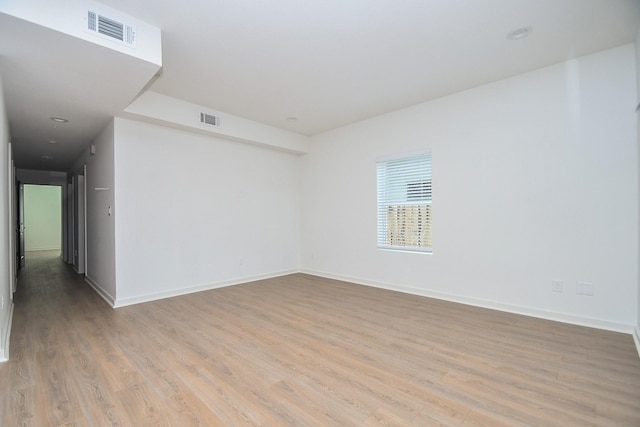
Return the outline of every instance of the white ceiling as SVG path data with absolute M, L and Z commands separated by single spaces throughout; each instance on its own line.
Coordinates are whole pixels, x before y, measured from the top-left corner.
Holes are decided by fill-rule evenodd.
M 196 0 L 189 2 L 146 0 L 101 0 L 107 5 L 162 29 L 163 53 L 163 73 L 149 86 L 152 91 L 274 126 L 310 135 L 360 120 L 583 55 L 634 41 L 640 24 L 640 0 L 356 0 L 269 0 Z M 25 98 L 10 92 L 8 105 L 14 141 L 17 145 L 29 139 L 30 130 L 16 111 Z M 532 35 L 512 42 L 506 38 L 507 32 L 523 26 L 533 27 Z M 94 136 L 114 112 L 99 111 L 91 124 Z M 37 95 L 40 101 L 52 102 L 60 96 L 59 90 L 52 88 Z M 6 72 L 7 58 L 3 58 L 2 69 L 5 85 L 15 85 L 13 71 Z M 75 104 L 75 109 L 94 111 L 90 97 Z M 55 52 L 71 49 L 72 40 L 55 47 Z M 47 67 L 27 70 L 31 73 L 47 73 Z M 6 37 L 6 30 L 1 28 L 0 37 Z M 8 55 L 1 49 L 0 56 Z
M 4 14 L 0 13 L 0 70 L 9 120 L 11 141 L 13 146 L 15 165 L 20 168 L 59 171 L 67 172 L 84 149 L 108 123 L 110 119 L 124 109 L 155 74 L 157 66 L 105 47 Z M 61 124 L 51 121 L 50 117 L 64 117 L 70 122 Z

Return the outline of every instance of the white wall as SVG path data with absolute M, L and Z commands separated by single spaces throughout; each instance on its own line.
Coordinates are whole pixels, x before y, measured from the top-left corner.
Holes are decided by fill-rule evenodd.
M 63 223 L 63 248 L 62 252 L 64 261 L 69 264 L 73 264 L 74 260 L 73 254 L 74 248 L 74 214 L 73 216 L 74 208 L 74 197 L 73 190 L 74 192 L 73 177 L 70 177 L 70 182 L 66 184 L 62 187 L 64 192 L 64 211 L 65 213 Z
M 10 294 L 11 300 L 13 300 L 13 295 L 17 288 L 17 270 L 18 272 L 17 260 L 17 195 L 14 161 L 12 147 L 14 146 L 9 142 L 7 147 L 9 159 L 8 166 L 9 168 L 8 173 L 7 184 L 9 187 L 9 213 L 8 218 L 9 248 Z
M 72 210 L 73 226 L 73 241 L 72 245 L 74 270 L 80 274 L 85 274 L 85 183 L 83 175 L 76 175 L 73 180 L 73 206 Z
M 636 100 L 637 108 L 640 108 L 640 29 L 635 40 L 636 67 Z M 639 354 L 640 352 L 640 247 L 639 248 L 638 269 L 638 286 L 637 315 L 637 319 L 634 338 Z M 637 135 L 638 156 L 639 174 L 638 179 L 640 184 L 640 115 L 638 111 L 636 111 Z M 638 195 L 638 202 L 640 205 L 640 192 Z M 640 233 L 638 239 L 639 245 L 640 245 Z M 639 234 L 640 232 L 640 226 L 639 228 Z
M 114 123 L 112 120 L 94 142 L 96 149 L 96 154 L 89 156 L 80 156 L 86 159 L 87 171 L 85 176 L 86 194 L 86 217 L 87 221 L 86 234 L 87 243 L 86 250 L 86 279 L 106 300 L 113 304 L 116 298 L 115 251 L 115 222 L 113 214 L 109 216 L 109 208 L 115 213 L 114 196 Z
M 67 175 L 65 172 L 24 169 L 16 169 L 16 179 L 24 184 L 45 185 L 52 185 L 65 186 L 67 182 Z
M 628 45 L 487 85 L 331 131 L 314 137 L 303 163 L 304 180 L 302 266 L 305 271 L 423 294 L 576 322 L 626 330 L 637 322 L 638 280 L 638 183 L 635 105 L 636 98 L 634 45 Z M 434 255 L 391 252 L 376 249 L 376 158 L 431 148 L 433 167 Z M 591 297 L 575 295 L 576 281 L 593 282 L 596 294 Z M 564 281 L 564 293 L 551 293 L 552 278 Z
M 151 124 L 115 118 L 115 150 L 117 305 L 121 305 L 296 271 L 299 267 L 300 235 L 300 184 L 299 157 L 293 154 L 249 145 Z
M 60 186 L 33 185 L 27 184 L 24 189 L 25 231 L 25 251 L 53 250 L 60 250 L 62 247 L 61 243 L 62 237 L 62 194 Z
M 308 137 L 295 133 L 233 115 L 150 91 L 142 94 L 125 109 L 122 115 L 123 117 L 202 134 L 290 152 L 298 154 L 306 153 L 308 148 Z M 200 123 L 200 112 L 205 112 L 216 116 L 220 121 L 219 127 Z
M 9 125 L 5 108 L 3 87 L 0 74 L 0 361 L 4 361 L 8 359 L 9 341 L 10 327 L 13 304 L 10 295 L 11 271 L 9 258 L 13 255 L 10 250 L 10 241 L 9 230 L 11 226 L 9 222 L 11 205 L 10 202 L 10 186 L 14 185 L 9 181 L 9 164 L 10 160 L 8 147 L 9 143 Z

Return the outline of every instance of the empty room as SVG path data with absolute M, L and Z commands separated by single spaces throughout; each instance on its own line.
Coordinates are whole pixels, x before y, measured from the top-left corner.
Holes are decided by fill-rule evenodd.
M 638 116 L 640 101 L 640 2 L 632 0 L 276 1 L 219 0 L 192 3 L 112 0 L 53 3 L 42 0 L 2 0 L 0 7 L 0 426 L 335 426 L 640 426 L 640 164 Z M 24 189 L 55 189 L 55 193 L 24 193 Z

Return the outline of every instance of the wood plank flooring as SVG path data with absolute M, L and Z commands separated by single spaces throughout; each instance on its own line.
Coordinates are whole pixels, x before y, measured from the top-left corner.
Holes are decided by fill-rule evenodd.
M 30 253 L 16 296 L 9 362 L 0 364 L 0 426 L 381 426 L 640 426 L 640 361 L 631 336 L 509 314 L 298 274 L 113 310 L 53 253 Z

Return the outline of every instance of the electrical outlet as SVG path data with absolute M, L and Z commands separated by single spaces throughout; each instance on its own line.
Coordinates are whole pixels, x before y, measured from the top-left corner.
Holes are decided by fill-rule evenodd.
M 555 279 L 553 280 L 552 281 L 552 291 L 555 292 L 563 292 L 563 284 L 562 280 Z
M 586 282 L 578 282 L 576 288 L 576 294 L 580 295 L 589 296 L 593 296 L 594 294 L 594 288 L 592 283 Z

